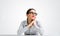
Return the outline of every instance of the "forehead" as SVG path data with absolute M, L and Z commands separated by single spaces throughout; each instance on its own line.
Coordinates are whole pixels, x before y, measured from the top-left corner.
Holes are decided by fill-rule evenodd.
M 35 12 L 33 13 L 37 12 L 35 10 L 31 10 L 30 12 Z

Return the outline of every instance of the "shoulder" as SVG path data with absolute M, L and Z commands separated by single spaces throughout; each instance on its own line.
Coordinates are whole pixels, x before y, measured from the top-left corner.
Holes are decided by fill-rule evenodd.
M 21 21 L 21 24 L 23 24 L 27 22 L 28 21 L 25 20 Z
M 40 21 L 36 20 L 36 22 L 37 26 L 41 27 L 41 25 Z
M 24 20 L 20 23 L 26 23 L 26 20 Z
M 22 20 L 24 21 L 21 21 L 21 25 L 25 25 L 27 21 L 26 20 Z

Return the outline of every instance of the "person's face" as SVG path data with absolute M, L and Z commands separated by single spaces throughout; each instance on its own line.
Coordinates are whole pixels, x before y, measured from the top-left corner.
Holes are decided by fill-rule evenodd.
M 36 19 L 37 14 L 35 10 L 30 10 L 28 15 L 27 13 L 27 18 L 32 20 Z

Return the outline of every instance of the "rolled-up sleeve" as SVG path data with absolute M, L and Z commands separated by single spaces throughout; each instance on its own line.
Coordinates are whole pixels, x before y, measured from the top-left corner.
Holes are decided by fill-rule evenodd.
M 17 32 L 17 36 L 22 36 L 23 33 L 28 30 L 28 27 L 27 26 L 23 27 L 23 24 L 27 24 L 22 22 L 19 27 L 18 31 Z

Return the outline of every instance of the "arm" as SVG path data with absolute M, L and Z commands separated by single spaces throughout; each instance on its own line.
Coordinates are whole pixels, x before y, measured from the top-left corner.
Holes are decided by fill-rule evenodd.
M 18 30 L 17 33 L 18 36 L 22 36 L 22 34 L 26 31 L 31 27 L 32 27 L 32 23 L 34 22 L 32 22 L 28 25 L 24 27 L 22 26 L 25 24 L 27 24 L 22 22 L 20 25 Z
M 18 31 L 17 32 L 17 36 L 22 36 L 23 33 L 28 30 L 28 26 L 24 27 L 23 28 L 23 24 L 26 24 L 22 22 L 19 27 Z
M 39 22 L 38 22 L 34 24 L 37 30 L 40 34 L 42 36 L 43 36 L 43 34 L 44 32 L 42 27 Z

